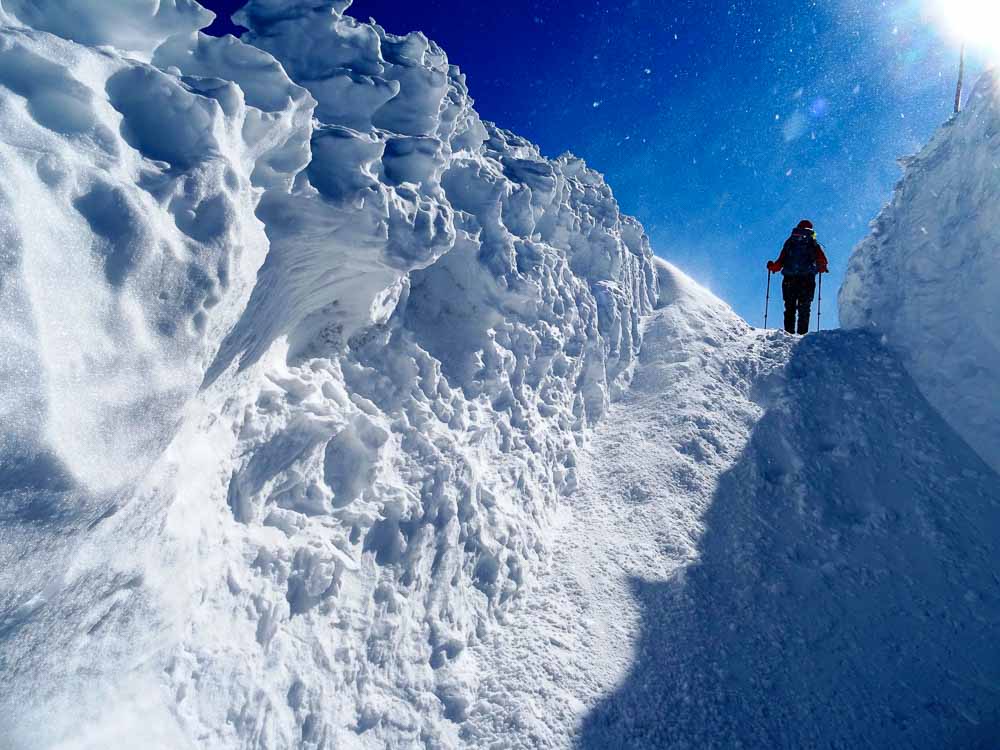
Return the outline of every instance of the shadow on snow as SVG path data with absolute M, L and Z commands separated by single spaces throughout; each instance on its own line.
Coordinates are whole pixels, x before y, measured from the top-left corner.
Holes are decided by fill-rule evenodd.
M 722 477 L 707 517 L 698 560 L 684 575 L 665 582 L 633 581 L 645 618 L 630 674 L 622 685 L 593 709 L 581 726 L 577 746 L 583 750 L 684 747 L 821 748 L 874 747 L 986 747 L 1000 738 L 1000 587 L 994 570 L 1000 558 L 1000 478 L 934 413 L 900 365 L 867 333 L 834 331 L 802 339 L 783 371 L 758 385 L 754 396 L 766 410 L 738 463 Z

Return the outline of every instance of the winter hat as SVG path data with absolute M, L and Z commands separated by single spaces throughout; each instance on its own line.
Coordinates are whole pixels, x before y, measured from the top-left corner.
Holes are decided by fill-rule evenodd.
M 805 219 L 800 221 L 796 228 L 801 229 L 808 229 L 810 230 L 814 228 L 813 223 L 809 220 Z

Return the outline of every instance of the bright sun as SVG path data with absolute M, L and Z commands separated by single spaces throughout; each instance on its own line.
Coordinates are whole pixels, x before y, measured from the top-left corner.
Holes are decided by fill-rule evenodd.
M 930 12 L 955 40 L 994 55 L 1000 54 L 1000 0 L 929 0 Z

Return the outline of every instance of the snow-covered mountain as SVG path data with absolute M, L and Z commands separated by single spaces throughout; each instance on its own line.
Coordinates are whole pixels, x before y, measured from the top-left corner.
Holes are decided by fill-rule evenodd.
M 344 15 L 350 0 L 251 0 L 237 19 L 251 30 L 240 40 L 199 35 L 212 16 L 190 0 L 0 0 L 0 498 L 0 748 L 29 749 L 629 747 L 700 746 L 940 746 L 956 738 L 967 746 L 996 735 L 1000 658 L 993 642 L 1000 588 L 991 571 L 1000 545 L 1000 481 L 926 402 L 892 352 L 868 332 L 831 332 L 799 342 L 778 332 L 754 331 L 722 302 L 652 254 L 640 224 L 621 213 L 604 179 L 571 155 L 546 160 L 532 144 L 477 117 L 462 75 L 424 35 L 395 36 Z M 851 274 L 844 309 L 876 309 L 877 293 Z M 980 140 L 948 141 L 943 154 L 979 153 Z M 958 127 L 1000 121 L 984 104 Z M 964 398 L 985 398 L 979 381 L 953 384 Z M 910 339 L 886 332 L 891 344 L 912 353 Z M 919 184 L 900 211 L 926 200 Z

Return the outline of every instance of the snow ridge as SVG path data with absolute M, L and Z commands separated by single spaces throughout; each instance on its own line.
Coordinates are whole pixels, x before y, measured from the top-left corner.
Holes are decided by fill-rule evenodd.
M 252 29 L 245 41 L 197 34 L 207 16 L 190 1 L 42 4 L 3 0 L 0 35 L 0 155 L 12 188 L 0 194 L 5 282 L 0 289 L 1 412 L 0 663 L 6 682 L 3 732 L 19 747 L 315 747 L 454 746 L 477 683 L 465 654 L 504 614 L 548 554 L 547 532 L 558 497 L 574 489 L 576 459 L 585 431 L 629 383 L 640 341 L 640 318 L 655 306 L 658 279 L 641 225 L 621 214 L 604 180 L 571 155 L 546 160 L 531 143 L 478 118 L 460 72 L 421 33 L 399 38 L 343 15 L 347 2 L 251 0 L 239 20 Z
M 1000 215 L 997 208 L 1000 197 L 1000 94 L 994 74 L 988 73 L 976 84 L 965 110 L 946 124 L 920 154 L 904 162 L 905 173 L 891 202 L 872 225 L 872 233 L 853 253 L 839 298 L 841 321 L 845 327 L 868 327 L 881 334 L 900 355 L 928 400 L 993 468 L 1000 470 L 1000 401 L 997 397 L 997 384 L 1000 380 L 1000 333 L 996 322 L 1000 292 Z

